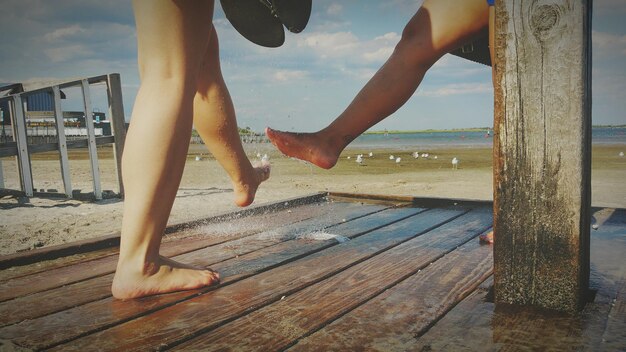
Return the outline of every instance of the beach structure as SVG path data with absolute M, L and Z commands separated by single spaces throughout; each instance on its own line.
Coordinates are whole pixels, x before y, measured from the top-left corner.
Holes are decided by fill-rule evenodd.
M 495 309 L 493 297 L 493 246 L 479 244 L 478 236 L 491 230 L 493 222 L 492 202 L 485 201 L 323 193 L 262 205 L 193 222 L 168 226 L 162 247 L 162 254 L 192 265 L 212 268 L 222 273 L 221 285 L 128 301 L 113 300 L 109 291 L 117 259 L 116 244 L 120 237 L 111 236 L 0 257 L 0 330 L 0 340 L 4 345 L 34 349 L 121 351 L 144 350 L 300 350 L 367 351 L 444 350 L 594 350 L 621 351 L 626 345 L 626 321 L 623 317 L 624 297 L 625 241 L 616 239 L 626 236 L 626 210 L 594 208 L 592 213 L 598 226 L 592 239 L 592 280 L 597 293 L 581 314 L 559 314 L 542 310 L 503 306 Z
M 22 84 L 17 84 L 0 88 L 6 93 L 0 98 L 3 114 L 6 107 L 10 121 L 10 133 L 2 135 L 5 139 L 0 145 L 0 157 L 16 156 L 21 187 L 20 191 L 3 189 L 2 192 L 25 195 L 29 197 L 36 196 L 56 195 L 51 192 L 36 192 L 36 185 L 34 185 L 30 158 L 31 154 L 53 151 L 59 152 L 64 190 L 62 194 L 69 198 L 77 196 L 73 189 L 69 169 L 68 149 L 88 147 L 92 173 L 93 189 L 91 196 L 96 199 L 103 199 L 103 190 L 101 189 L 97 149 L 99 145 L 112 144 L 117 168 L 118 186 L 117 194 L 122 197 L 124 192 L 121 175 L 121 158 L 126 132 L 122 98 L 120 76 L 114 73 L 100 76 L 48 84 L 24 91 Z M 94 115 L 98 121 L 103 114 L 94 113 L 91 100 L 90 85 L 105 83 L 108 101 L 111 135 L 104 135 L 102 129 L 95 129 Z M 81 90 L 84 112 L 69 114 L 63 111 L 61 101 L 64 95 L 62 89 L 78 86 Z M 54 142 L 33 139 L 33 133 L 48 137 L 54 135 Z M 37 133 L 40 129 L 33 129 L 36 124 L 44 125 L 46 133 Z M 80 115 L 80 123 L 73 125 L 73 115 Z M 33 111 L 28 108 L 33 105 L 37 106 Z M 51 107 L 51 112 L 45 109 Z
M 501 2 L 496 5 L 495 48 L 494 188 L 494 228 L 496 236 L 494 244 L 494 289 L 496 302 L 523 305 L 532 305 L 563 311 L 579 311 L 589 298 L 589 260 L 591 185 L 591 1 Z
M 589 193 L 590 2 L 496 2 L 495 171 L 494 203 L 465 200 L 325 193 L 290 199 L 167 228 L 161 253 L 189 264 L 217 269 L 224 280 L 219 286 L 156 296 L 128 302 L 111 299 L 109 288 L 115 267 L 119 235 L 0 257 L 0 261 L 0 340 L 30 349 L 97 350 L 347 350 L 421 351 L 440 350 L 626 350 L 625 283 L 626 209 L 590 208 Z M 479 244 L 477 236 L 496 229 L 495 247 Z M 305 235 L 322 231 L 328 235 L 314 241 Z M 595 219 L 593 237 L 589 232 L 591 216 Z M 225 228 L 230 229 L 226 236 L 214 235 Z

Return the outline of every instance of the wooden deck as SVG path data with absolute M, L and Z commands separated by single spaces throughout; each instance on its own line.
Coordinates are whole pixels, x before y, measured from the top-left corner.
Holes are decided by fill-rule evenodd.
M 339 351 L 362 350 L 398 351 L 465 350 L 626 350 L 626 210 L 593 209 L 597 229 L 592 231 L 592 296 L 584 311 L 575 316 L 511 307 L 495 307 L 491 302 L 492 246 L 479 244 L 478 236 L 492 228 L 492 203 L 429 199 L 349 196 L 321 194 L 253 208 L 237 213 L 169 228 L 161 252 L 182 262 L 214 268 L 221 273 L 223 280 L 219 286 L 128 301 L 114 300 L 109 291 L 117 256 L 115 237 L 0 259 L 0 350 L 41 349 L 86 351 L 177 350 L 252 350 Z

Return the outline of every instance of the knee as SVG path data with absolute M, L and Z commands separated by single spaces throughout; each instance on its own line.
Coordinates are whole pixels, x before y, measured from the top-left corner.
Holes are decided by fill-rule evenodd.
M 143 89 L 158 90 L 160 93 L 171 97 L 176 96 L 183 98 L 192 98 L 195 93 L 196 81 L 196 76 L 183 69 L 165 63 L 155 62 L 140 68 L 141 86 Z
M 413 65 L 422 67 L 425 70 L 429 69 L 441 56 L 437 51 L 432 40 L 432 34 L 430 31 L 429 27 L 420 22 L 420 18 L 414 18 L 405 26 L 400 40 L 396 46 L 395 52 L 402 55 Z

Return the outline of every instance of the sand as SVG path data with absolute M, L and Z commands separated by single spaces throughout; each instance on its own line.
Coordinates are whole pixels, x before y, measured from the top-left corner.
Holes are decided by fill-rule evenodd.
M 256 159 L 257 153 L 269 153 L 272 170 L 270 179 L 261 186 L 254 204 L 267 203 L 323 191 L 348 192 L 371 194 L 492 200 L 491 148 L 466 148 L 423 150 L 431 153 L 428 160 L 412 158 L 410 150 L 372 150 L 374 158 L 367 157 L 370 150 L 346 149 L 337 166 L 331 170 L 322 170 L 300 161 L 282 156 L 270 144 L 252 144 L 245 147 L 251 159 Z M 5 196 L 0 201 L 0 255 L 106 235 L 119 231 L 121 225 L 123 202 L 119 199 L 110 199 L 94 202 L 60 199 Z M 233 203 L 232 187 L 226 174 L 205 150 L 203 145 L 191 145 L 182 182 L 169 220 L 170 224 L 199 219 L 238 209 Z M 626 150 L 626 146 L 594 146 L 592 176 L 593 206 L 626 207 L 626 188 L 622 184 L 626 178 L 626 157 L 619 157 L 618 152 Z M 55 153 L 34 154 L 32 167 L 36 189 L 63 189 L 58 158 Z M 73 187 L 87 193 L 93 189 L 90 168 L 85 151 L 72 152 L 70 163 Z M 110 148 L 103 147 L 99 150 L 102 190 L 117 190 L 115 167 Z M 18 189 L 19 183 L 14 158 L 6 158 L 2 159 L 5 188 Z M 460 160 L 459 168 L 453 171 L 451 163 L 453 156 Z M 358 153 L 365 154 L 363 165 L 356 164 L 355 160 Z M 403 159 L 398 165 L 389 159 L 390 154 Z M 200 156 L 202 160 L 196 161 L 195 156 Z

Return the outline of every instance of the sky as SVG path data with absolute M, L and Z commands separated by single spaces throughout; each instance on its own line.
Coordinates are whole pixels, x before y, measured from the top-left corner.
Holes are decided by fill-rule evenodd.
M 220 52 L 223 75 L 235 104 L 239 126 L 261 131 L 265 126 L 294 131 L 312 131 L 324 127 L 343 111 L 364 84 L 388 58 L 399 39 L 405 24 L 420 6 L 420 0 L 360 1 L 313 0 L 313 12 L 305 30 L 298 34 L 287 33 L 285 44 L 279 48 L 264 48 L 251 43 L 237 33 L 226 19 L 217 0 L 213 20 L 220 39 Z M 0 83 L 81 78 L 110 73 L 121 73 L 126 119 L 130 119 L 134 99 L 140 82 L 137 71 L 136 38 L 131 2 L 127 0 L 3 0 L 0 21 Z M 376 125 L 370 130 L 405 130 L 444 129 L 493 126 L 493 93 L 490 68 L 447 54 L 430 69 L 414 96 L 393 115 Z M 593 51 L 593 124 L 626 124 L 626 0 L 594 0 L 592 33 Z M 96 88 L 93 98 L 94 111 L 107 111 L 106 101 Z M 65 111 L 81 108 L 70 92 L 68 101 L 63 103 Z

